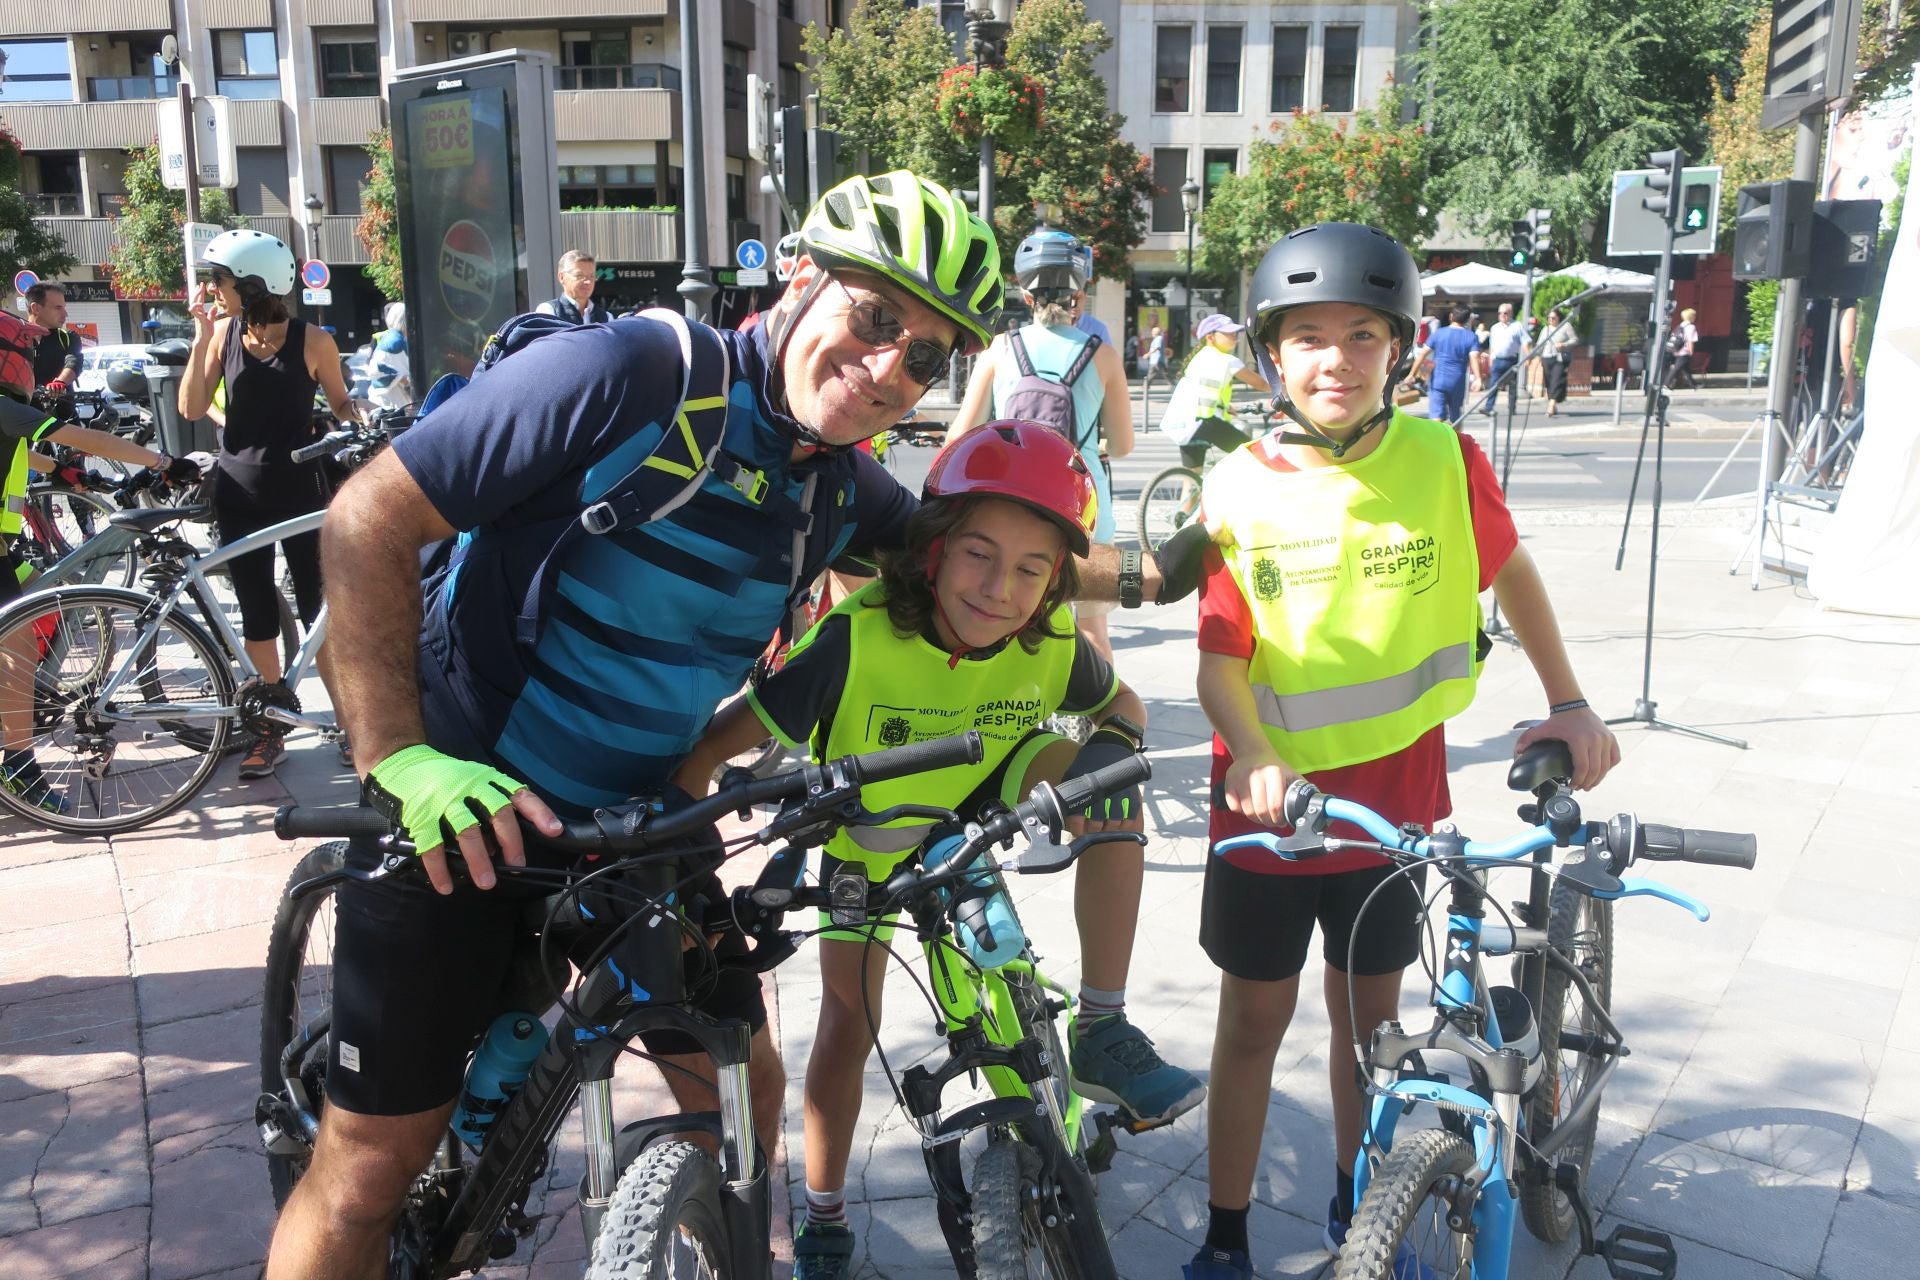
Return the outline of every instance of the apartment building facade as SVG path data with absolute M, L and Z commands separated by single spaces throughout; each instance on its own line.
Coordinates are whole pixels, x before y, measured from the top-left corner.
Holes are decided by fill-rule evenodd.
M 1200 209 L 1225 174 L 1243 171 L 1249 144 L 1297 109 L 1343 116 L 1374 105 L 1391 78 L 1405 82 L 1405 60 L 1418 41 L 1418 12 L 1403 0 L 1350 4 L 1249 2 L 1167 3 L 1132 0 L 1086 0 L 1089 14 L 1106 25 L 1114 44 L 1095 66 L 1105 79 L 1112 108 L 1126 119 L 1122 134 L 1150 161 L 1155 187 L 1144 241 L 1133 256 L 1132 273 L 1124 289 L 1102 281 L 1093 308 L 1115 332 L 1144 332 L 1157 321 L 1173 332 L 1215 310 L 1237 313 L 1242 305 L 1241 281 L 1199 286 L 1187 297 L 1185 259 L 1189 218 L 1181 188 L 1194 179 Z
M 599 293 L 617 307 L 673 302 L 684 255 L 680 209 L 684 200 L 680 0 L 68 0 L 62 5 L 9 5 L 0 10 L 0 51 L 7 55 L 0 116 L 27 153 L 25 189 L 80 262 L 65 278 L 75 321 L 94 326 L 101 342 L 134 341 L 153 304 L 119 297 L 103 270 L 125 193 L 126 151 L 148 145 L 183 73 L 199 94 L 230 98 L 239 170 L 233 201 L 250 223 L 333 267 L 335 307 L 327 314 L 346 347 L 369 336 L 381 299 L 361 270 L 367 255 L 357 237 L 369 137 L 386 124 L 385 85 L 410 67 L 511 48 L 538 50 L 555 59 L 555 145 L 563 243 L 595 254 L 601 274 Z M 742 314 L 755 300 L 732 286 L 732 248 L 741 240 L 779 235 L 778 205 L 759 190 L 764 167 L 748 156 L 747 76 L 757 73 L 790 105 L 805 93 L 801 39 L 807 22 L 834 23 L 845 5 L 831 0 L 683 0 L 699 4 L 707 257 L 719 277 L 718 315 Z M 178 41 L 178 66 L 161 61 L 162 42 L 170 34 Z M 530 263 L 531 278 L 545 279 L 549 269 Z

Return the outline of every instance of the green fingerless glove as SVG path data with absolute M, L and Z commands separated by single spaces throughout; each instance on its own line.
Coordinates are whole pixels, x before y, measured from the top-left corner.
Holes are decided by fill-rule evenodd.
M 363 789 L 366 803 L 403 828 L 407 838 L 421 851 L 452 844 L 459 834 L 510 805 L 512 797 L 524 784 L 482 763 L 452 758 L 423 744 L 410 746 L 385 758 L 370 770 Z

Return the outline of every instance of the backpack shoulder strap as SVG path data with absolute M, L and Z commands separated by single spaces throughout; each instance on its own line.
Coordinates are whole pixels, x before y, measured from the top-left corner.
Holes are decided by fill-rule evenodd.
M 1101 338 L 1090 334 L 1076 357 L 1062 377 L 1063 384 L 1069 387 L 1074 386 L 1082 374 L 1091 363 L 1101 343 Z
M 1035 369 L 1018 329 L 1010 329 L 1007 334 L 1010 348 L 1015 360 L 1019 375 L 1024 378 L 1035 377 Z
M 668 324 L 678 338 L 682 360 L 682 379 L 679 399 L 652 453 L 607 490 L 605 497 L 582 512 L 579 522 L 588 533 L 603 534 L 636 527 L 671 513 L 692 498 L 717 460 L 724 437 L 731 372 L 727 349 L 719 336 L 702 326 L 697 330 L 679 313 L 661 307 L 645 311 L 642 316 Z
M 719 454 L 726 423 L 727 392 L 731 382 L 730 361 L 723 340 L 703 326 L 696 331 L 679 312 L 653 308 L 642 315 L 671 325 L 678 339 L 682 360 L 680 395 L 671 414 L 664 419 L 661 437 L 651 453 L 618 481 L 600 499 L 565 524 L 533 576 L 516 621 L 517 638 L 530 647 L 537 638 L 545 596 L 565 552 L 580 535 L 613 533 L 663 517 L 687 502 L 700 487 Z

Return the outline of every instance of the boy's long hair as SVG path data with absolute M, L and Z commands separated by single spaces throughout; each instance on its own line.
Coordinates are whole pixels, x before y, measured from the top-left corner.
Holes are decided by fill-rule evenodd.
M 944 548 L 947 538 L 961 529 L 974 508 L 991 495 L 936 500 L 925 501 L 908 522 L 904 548 L 880 553 L 882 589 L 869 606 L 886 608 L 894 632 L 903 639 L 930 632 L 937 611 L 929 564 L 936 545 Z M 1045 640 L 1069 638 L 1073 631 L 1055 631 L 1049 621 L 1059 606 L 1080 594 L 1080 579 L 1075 558 L 1066 554 L 1033 619 L 1015 635 L 1025 652 L 1035 653 Z

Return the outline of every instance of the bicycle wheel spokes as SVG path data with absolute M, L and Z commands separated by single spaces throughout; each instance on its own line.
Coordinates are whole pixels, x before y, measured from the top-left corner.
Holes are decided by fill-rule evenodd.
M 1156 547 L 1196 516 L 1199 503 L 1201 482 L 1198 473 L 1184 468 L 1172 468 L 1157 475 L 1143 488 L 1139 504 L 1139 532 L 1143 548 Z
M 15 615 L 0 634 L 0 716 L 4 716 L 9 752 L 30 749 L 45 781 L 45 791 L 0 796 L 6 807 L 45 825 L 76 832 L 127 831 L 154 819 L 190 799 L 211 772 L 231 729 L 232 679 L 223 656 L 195 623 L 177 616 L 147 626 L 152 599 L 130 592 L 82 588 L 53 595 L 44 611 Z

